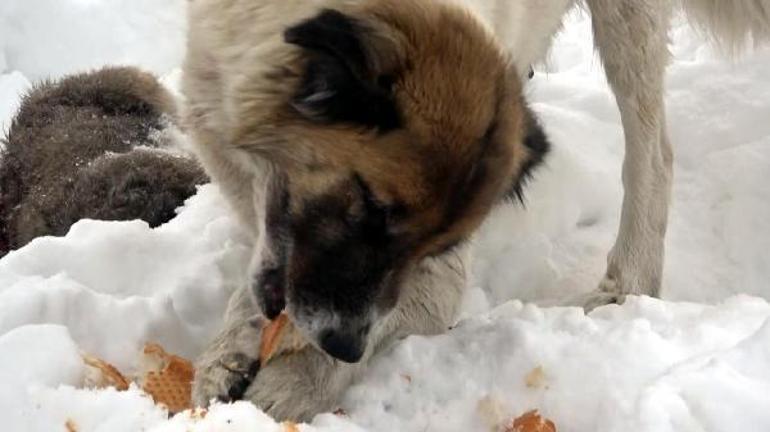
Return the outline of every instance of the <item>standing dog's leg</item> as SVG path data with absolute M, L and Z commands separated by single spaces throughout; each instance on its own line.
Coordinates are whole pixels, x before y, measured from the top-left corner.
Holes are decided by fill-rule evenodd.
M 672 172 L 672 150 L 667 136 L 663 92 L 665 70 L 669 55 L 667 48 L 670 13 L 669 0 L 587 0 L 592 16 L 596 46 L 601 56 L 609 83 L 616 96 L 625 133 L 626 151 L 623 169 L 623 183 L 625 191 L 618 237 L 609 255 L 607 272 L 598 290 L 590 294 L 584 305 L 589 310 L 599 305 L 622 301 L 628 294 L 659 296 L 664 252 L 664 246 Z

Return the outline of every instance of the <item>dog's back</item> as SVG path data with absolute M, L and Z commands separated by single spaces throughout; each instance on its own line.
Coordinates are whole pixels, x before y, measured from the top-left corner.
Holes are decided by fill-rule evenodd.
M 82 218 L 113 220 L 144 219 L 153 227 L 173 218 L 175 208 L 195 192 L 195 185 L 205 181 L 205 175 L 193 159 L 158 150 L 168 137 L 162 130 L 173 122 L 176 114 L 173 99 L 153 76 L 131 68 L 107 68 L 96 72 L 71 76 L 55 83 L 43 83 L 26 95 L 7 135 L 0 162 L 0 257 L 9 250 L 20 247 L 36 237 L 46 235 L 64 235 L 73 223 Z

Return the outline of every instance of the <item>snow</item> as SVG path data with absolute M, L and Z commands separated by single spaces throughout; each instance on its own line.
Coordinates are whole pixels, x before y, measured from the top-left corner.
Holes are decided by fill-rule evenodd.
M 770 169 L 770 83 L 764 73 L 770 66 L 770 49 L 756 50 L 735 63 L 726 62 L 680 19 L 675 23 L 667 93 L 670 134 L 677 150 L 663 299 L 632 298 L 622 306 L 602 307 L 587 317 L 578 309 L 543 306 L 596 286 L 617 228 L 622 191 L 620 182 L 623 142 L 618 113 L 591 45 L 589 20 L 578 12 L 571 16 L 548 61 L 529 84 L 529 96 L 556 148 L 527 191 L 527 206 L 499 208 L 482 229 L 477 245 L 476 278 L 464 304 L 464 319 L 452 332 L 436 337 L 411 337 L 377 360 L 362 381 L 349 390 L 340 405 L 348 416 L 323 414 L 300 431 L 479 431 L 535 408 L 556 422 L 559 432 L 770 430 L 770 303 L 770 192 L 764 180 Z M 0 260 L 0 411 L 5 431 L 62 430 L 68 421 L 80 431 L 279 431 L 284 429 L 248 403 L 214 406 L 205 417 L 186 412 L 171 419 L 136 387 L 126 392 L 83 390 L 81 351 L 99 356 L 128 372 L 136 368 L 139 348 L 146 342 L 158 342 L 171 352 L 193 358 L 218 329 L 229 292 L 242 281 L 249 251 L 216 186 L 206 185 L 186 203 L 175 220 L 154 230 L 142 222 L 79 221 L 64 238 L 41 238 Z M 35 81 L 108 64 L 136 64 L 157 73 L 173 91 L 178 86 L 185 31 L 184 0 L 4 0 L 0 6 L 0 129 L 8 126 L 21 96 Z M 542 370 L 534 385 L 526 386 L 527 375 Z
M 7 67 L 22 73 L 30 80 L 40 80 L 106 64 L 134 64 L 161 74 L 167 73 L 181 62 L 184 51 L 184 33 L 186 22 L 184 8 L 187 0 L 164 0 L 161 6 L 154 0 L 6 0 L 0 9 L 0 48 L 4 51 Z
M 122 369 L 136 367 L 132 363 L 146 340 L 154 340 L 178 355 L 193 356 L 216 331 L 229 295 L 238 282 L 239 269 L 245 265 L 247 247 L 238 241 L 238 229 L 227 215 L 224 202 L 214 186 L 205 185 L 173 222 L 152 231 L 144 221 L 114 222 L 83 220 L 73 226 L 66 238 L 38 238 L 26 247 L 0 260 L 0 330 L 1 334 L 25 324 L 53 323 L 65 326 L 82 350 L 98 355 Z
M 0 74 L 0 133 L 4 136 L 16 111 L 19 109 L 19 97 L 31 88 L 31 84 L 23 74 L 17 71 L 6 74 Z M 2 70 L 2 58 L 0 55 L 0 70 Z
M 387 359 L 380 362 L 364 380 L 348 392 L 344 405 L 351 408 L 352 420 L 373 430 L 394 430 L 481 431 L 485 427 L 476 405 L 486 398 L 493 398 L 508 416 L 518 416 L 536 406 L 563 431 L 625 431 L 742 430 L 737 425 L 754 425 L 744 430 L 763 430 L 758 425 L 770 425 L 770 415 L 765 408 L 770 401 L 768 368 L 762 364 L 770 354 L 770 306 L 763 300 L 740 296 L 713 307 L 693 304 L 670 304 L 647 298 L 634 298 L 622 307 L 606 307 L 587 317 L 575 308 L 540 308 L 515 302 L 501 306 L 485 317 L 465 321 L 450 334 L 432 338 L 414 337 L 397 347 Z M 527 373 L 542 367 L 543 381 L 531 389 L 524 383 Z M 736 403 L 723 404 L 726 396 Z

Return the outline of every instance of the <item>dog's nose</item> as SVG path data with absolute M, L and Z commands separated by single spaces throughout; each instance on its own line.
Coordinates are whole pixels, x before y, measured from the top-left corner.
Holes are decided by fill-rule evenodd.
M 325 330 L 320 336 L 320 345 L 323 350 L 333 357 L 347 363 L 357 363 L 363 356 L 365 345 L 363 342 L 363 338 L 357 335 L 339 331 L 331 330 Z

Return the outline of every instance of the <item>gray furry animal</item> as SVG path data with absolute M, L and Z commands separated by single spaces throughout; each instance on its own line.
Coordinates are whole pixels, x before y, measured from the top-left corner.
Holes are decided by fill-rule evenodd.
M 176 208 L 196 192 L 196 185 L 209 181 L 202 169 L 194 159 L 170 148 L 176 115 L 174 98 L 149 74 L 129 67 L 115 67 L 67 77 L 57 82 L 46 82 L 37 86 L 24 97 L 19 111 L 12 123 L 0 154 L 0 256 L 40 236 L 66 234 L 72 224 L 83 218 L 110 220 L 142 219 L 155 227 L 174 217 Z
M 183 88 L 189 103 L 186 116 L 199 157 L 255 239 L 249 286 L 244 286 L 232 297 L 222 332 L 198 360 L 193 397 L 203 406 L 213 399 L 249 399 L 275 417 L 305 420 L 332 407 L 370 358 L 402 336 L 444 332 L 454 321 L 468 273 L 468 240 L 491 207 L 520 190 L 521 182 L 547 151 L 547 141 L 521 95 L 520 80 L 543 57 L 566 12 L 577 3 L 572 0 L 190 0 L 189 41 Z M 636 294 L 659 295 L 672 166 L 672 150 L 667 136 L 663 92 L 669 22 L 674 0 L 585 0 L 593 21 L 595 42 L 619 106 L 626 136 L 625 196 L 619 233 L 599 289 L 577 300 L 588 309 Z M 688 12 L 729 47 L 770 37 L 770 0 L 681 0 Z M 261 366 L 257 360 L 261 324 L 284 308 L 312 345 Z M 460 2 L 477 11 L 487 22 L 460 6 Z M 493 34 L 510 43 L 505 47 Z

